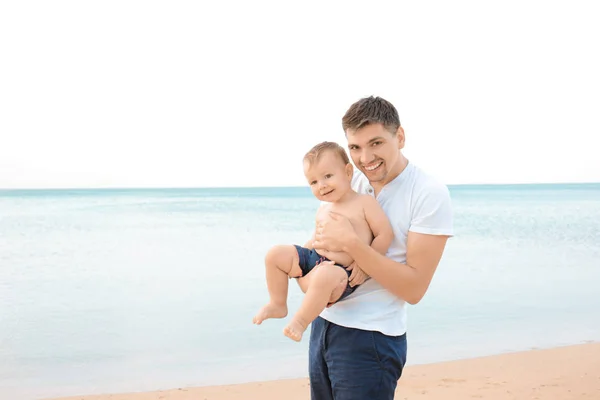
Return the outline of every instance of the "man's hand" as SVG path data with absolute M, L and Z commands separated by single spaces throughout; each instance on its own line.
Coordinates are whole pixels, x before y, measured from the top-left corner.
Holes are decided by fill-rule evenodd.
M 363 283 L 371 277 L 363 271 L 354 261 L 350 266 L 346 267 L 347 271 L 352 271 L 349 280 L 349 286 L 353 287 L 357 286 Z
M 343 250 L 345 246 L 349 246 L 356 237 L 353 227 L 348 218 L 340 214 L 331 211 L 329 214 L 331 218 L 327 221 L 318 224 L 315 235 L 315 240 L 313 243 L 314 248 L 326 249 L 329 251 L 339 252 Z

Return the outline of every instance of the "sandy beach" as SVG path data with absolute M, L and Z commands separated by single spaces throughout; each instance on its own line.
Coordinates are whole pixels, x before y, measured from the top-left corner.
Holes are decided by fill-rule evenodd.
M 600 343 L 585 344 L 551 349 L 537 350 L 425 365 L 407 366 L 399 383 L 395 399 L 401 400 L 410 399 L 446 400 L 451 399 L 478 399 L 501 400 L 520 399 L 559 400 L 600 399 Z M 234 385 L 188 388 L 184 388 L 144 393 L 114 394 L 67 397 L 59 400 L 244 400 L 250 399 L 273 400 L 285 399 L 294 400 L 309 400 L 309 386 L 308 379 L 295 379 Z

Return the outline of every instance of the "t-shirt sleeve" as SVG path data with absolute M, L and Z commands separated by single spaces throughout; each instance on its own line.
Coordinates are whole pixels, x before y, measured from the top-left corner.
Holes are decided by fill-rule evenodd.
M 424 234 L 453 236 L 453 214 L 450 195 L 447 187 L 441 183 L 435 182 L 422 188 L 415 201 L 411 223 L 409 231 Z

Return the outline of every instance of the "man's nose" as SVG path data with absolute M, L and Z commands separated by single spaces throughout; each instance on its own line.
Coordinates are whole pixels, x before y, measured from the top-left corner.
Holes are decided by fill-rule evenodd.
M 363 149 L 360 158 L 360 162 L 363 164 L 369 164 L 372 160 L 373 162 L 373 153 L 366 149 Z

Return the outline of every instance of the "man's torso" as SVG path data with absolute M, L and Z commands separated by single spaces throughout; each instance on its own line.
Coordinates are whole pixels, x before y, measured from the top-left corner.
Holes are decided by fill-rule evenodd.
M 338 325 L 360 329 L 378 331 L 390 336 L 398 336 L 406 333 L 406 302 L 385 290 L 375 279 L 370 279 L 358 287 L 354 293 L 346 299 L 323 311 L 321 317 Z M 403 172 L 384 187 L 377 195 L 377 200 L 383 209 L 393 227 L 394 237 L 386 256 L 397 262 L 406 263 L 406 247 L 408 234 L 414 217 L 418 209 L 423 195 L 427 195 L 427 191 L 433 180 L 423 173 L 416 167 L 409 163 Z M 364 175 L 356 170 L 352 187 L 359 193 L 374 195 L 374 190 Z

